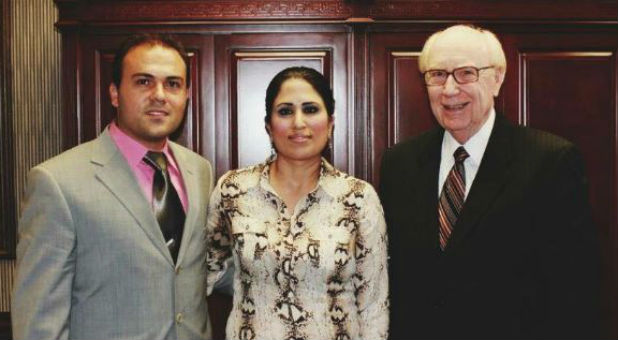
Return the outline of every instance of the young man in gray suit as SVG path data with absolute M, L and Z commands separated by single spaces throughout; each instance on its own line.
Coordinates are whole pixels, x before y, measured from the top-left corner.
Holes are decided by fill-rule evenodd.
M 182 123 L 189 92 L 189 74 L 184 48 L 168 36 L 140 35 L 128 39 L 116 55 L 113 82 L 109 88 L 112 105 L 117 108 L 117 117 L 96 139 L 76 147 L 33 168 L 29 174 L 27 190 L 19 224 L 19 240 L 17 250 L 17 271 L 12 306 L 12 324 L 15 339 L 61 339 L 78 338 L 101 339 L 209 339 L 210 333 L 206 303 L 204 227 L 207 206 L 213 180 L 210 164 L 201 156 L 167 139 Z
M 391 339 L 430 338 L 464 339 L 497 338 L 599 338 L 599 258 L 596 231 L 590 214 L 583 160 L 573 144 L 549 133 L 513 125 L 494 110 L 494 97 L 498 95 L 506 70 L 506 59 L 500 43 L 492 32 L 459 24 L 432 35 L 424 45 L 419 61 L 434 116 L 441 127 L 394 146 L 383 157 L 380 191 L 389 231 L 391 314 Z

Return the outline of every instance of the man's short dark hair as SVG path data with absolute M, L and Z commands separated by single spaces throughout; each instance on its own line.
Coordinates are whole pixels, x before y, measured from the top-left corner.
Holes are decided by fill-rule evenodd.
M 185 80 L 188 88 L 190 85 L 190 72 L 187 54 L 182 44 L 172 36 L 168 34 L 136 34 L 126 39 L 116 53 L 113 61 L 112 70 L 112 80 L 116 87 L 119 88 L 121 82 L 123 67 L 123 62 L 124 58 L 131 49 L 140 45 L 161 46 L 173 49 L 177 51 L 181 57 L 185 65 L 186 71 Z

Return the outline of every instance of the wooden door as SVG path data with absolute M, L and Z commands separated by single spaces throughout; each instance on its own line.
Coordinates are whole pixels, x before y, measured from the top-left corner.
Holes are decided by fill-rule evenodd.
M 267 86 L 274 75 L 284 68 L 292 66 L 305 66 L 314 68 L 323 73 L 331 84 L 336 102 L 335 109 L 335 125 L 331 150 L 331 161 L 340 169 L 347 171 L 351 152 L 348 141 L 352 133 L 349 128 L 351 122 L 348 96 L 350 92 L 347 56 L 347 33 L 339 28 L 340 32 L 314 33 L 256 33 L 219 35 L 215 37 L 215 115 L 213 123 L 217 144 L 215 157 L 217 176 L 222 175 L 227 170 L 263 162 L 271 152 L 270 142 L 264 127 L 265 105 L 264 100 Z

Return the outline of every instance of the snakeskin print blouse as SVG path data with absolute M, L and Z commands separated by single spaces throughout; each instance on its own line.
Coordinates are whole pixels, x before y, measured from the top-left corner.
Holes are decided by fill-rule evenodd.
M 235 266 L 233 308 L 227 323 L 226 334 L 229 339 L 386 339 L 388 330 L 388 310 L 387 239 L 383 211 L 376 193 L 370 184 L 338 171 L 322 159 L 319 181 L 315 189 L 299 201 L 291 217 L 287 212 L 286 206 L 269 183 L 269 162 L 226 173 L 218 182 L 209 205 L 207 229 L 207 259 L 209 292 L 212 285 L 223 273 L 226 259 L 232 256 Z

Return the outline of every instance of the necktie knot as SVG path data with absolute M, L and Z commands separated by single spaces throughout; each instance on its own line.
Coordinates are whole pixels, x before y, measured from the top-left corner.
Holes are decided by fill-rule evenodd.
M 455 151 L 453 155 L 456 163 L 461 163 L 465 161 L 469 156 L 469 155 L 463 146 L 459 146 Z
M 148 151 L 144 158 L 147 164 L 148 164 L 156 170 L 158 170 L 164 173 L 167 171 L 167 162 L 165 154 L 162 152 Z

